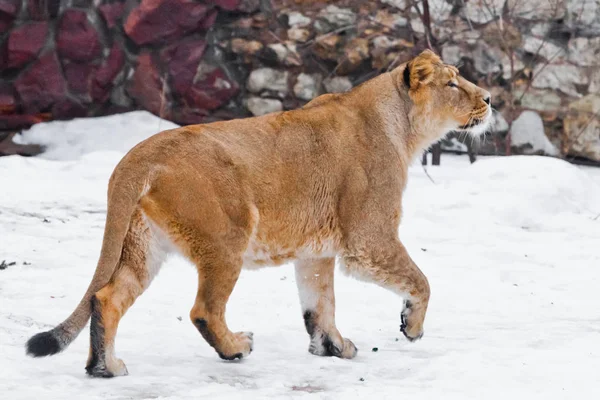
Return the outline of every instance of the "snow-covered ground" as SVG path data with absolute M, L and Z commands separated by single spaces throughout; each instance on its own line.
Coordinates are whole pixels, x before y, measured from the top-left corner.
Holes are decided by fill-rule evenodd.
M 255 344 L 253 355 L 240 362 L 222 362 L 189 322 L 188 314 L 194 300 L 196 287 L 195 270 L 184 259 L 171 258 L 152 285 L 122 320 L 117 338 L 117 354 L 125 361 L 131 375 L 110 380 L 92 379 L 83 374 L 89 342 L 87 329 L 63 354 L 43 359 L 26 358 L 23 345 L 29 336 L 58 324 L 74 309 L 91 278 L 100 249 L 105 213 L 106 181 L 119 159 L 136 141 L 173 125 L 142 112 L 97 119 L 35 125 L 21 140 L 49 145 L 48 153 L 38 158 L 0 157 L 0 261 L 17 262 L 0 271 L 0 396 L 4 399 L 139 399 L 258 398 L 393 399 L 415 395 L 420 399 L 546 399 L 599 398 L 600 389 L 600 170 L 577 167 L 555 159 L 534 157 L 482 158 L 471 166 L 466 157 L 442 156 L 442 167 L 429 167 L 434 184 L 417 164 L 411 169 L 400 237 L 431 282 L 432 296 L 423 340 L 409 344 L 399 332 L 401 300 L 381 288 L 336 275 L 337 319 L 339 330 L 356 344 L 360 351 L 354 361 L 315 357 L 308 353 L 308 337 L 304 330 L 292 266 L 243 272 L 227 309 L 231 330 L 254 330 Z

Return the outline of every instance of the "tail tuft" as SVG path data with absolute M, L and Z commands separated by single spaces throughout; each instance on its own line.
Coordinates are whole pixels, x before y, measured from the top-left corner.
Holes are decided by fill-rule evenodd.
M 55 329 L 47 332 L 42 332 L 35 335 L 29 339 L 26 345 L 26 349 L 27 355 L 34 357 L 42 357 L 55 354 L 63 350 L 60 342 L 57 337 Z

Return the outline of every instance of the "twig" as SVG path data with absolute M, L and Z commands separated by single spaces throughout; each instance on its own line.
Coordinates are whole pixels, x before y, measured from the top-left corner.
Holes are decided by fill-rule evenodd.
M 426 175 L 433 184 L 437 184 L 435 182 L 429 174 L 426 167 L 424 166 L 426 165 L 422 165 L 422 167 Z
M 351 25 L 346 25 L 318 36 L 304 43 L 303 49 L 327 37 L 338 33 L 352 28 L 356 26 L 358 24 L 349 24 Z

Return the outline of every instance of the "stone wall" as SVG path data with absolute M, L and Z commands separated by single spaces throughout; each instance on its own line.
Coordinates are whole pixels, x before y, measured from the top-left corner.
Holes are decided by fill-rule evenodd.
M 296 108 L 323 92 L 341 92 L 407 60 L 428 46 L 441 53 L 446 62 L 457 64 L 464 75 L 492 92 L 494 107 L 499 111 L 494 133 L 482 146 L 480 152 L 502 154 L 513 152 L 577 156 L 600 162 L 600 0 L 381 0 L 377 1 L 265 0 L 0 0 L 0 130 L 18 130 L 40 121 L 107 114 L 142 108 L 183 125 Z

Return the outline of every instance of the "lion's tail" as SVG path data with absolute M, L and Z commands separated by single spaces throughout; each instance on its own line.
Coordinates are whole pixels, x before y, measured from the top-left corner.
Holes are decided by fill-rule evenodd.
M 67 319 L 53 329 L 48 331 L 39 333 L 30 338 L 26 345 L 27 354 L 33 357 L 41 357 L 55 354 L 64 350 L 75 339 L 85 326 L 91 315 L 91 300 L 94 294 L 108 283 L 114 272 L 120 259 L 124 240 L 128 230 L 131 218 L 136 206 L 143 194 L 148 178 L 148 167 L 145 167 L 143 162 L 137 164 L 127 160 L 127 155 L 115 169 L 109 182 L 107 213 L 103 242 L 100 257 L 92 280 L 85 294 L 77 307 Z

